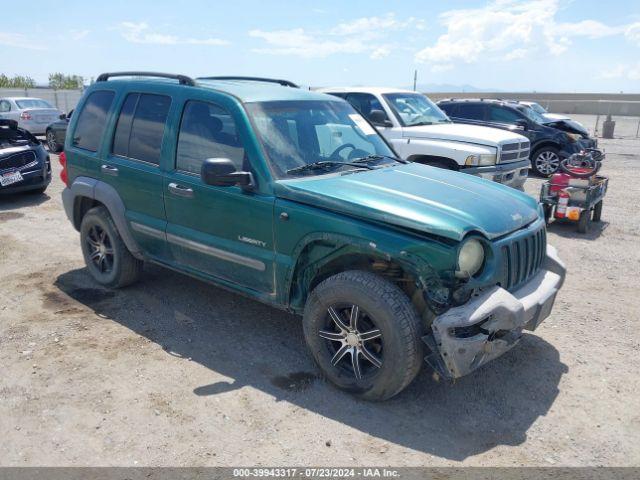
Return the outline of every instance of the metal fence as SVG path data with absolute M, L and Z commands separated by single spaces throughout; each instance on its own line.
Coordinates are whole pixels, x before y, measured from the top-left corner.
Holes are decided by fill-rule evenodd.
M 68 112 L 75 108 L 84 91 L 80 89 L 74 90 L 57 90 L 49 88 L 0 88 L 0 98 L 5 97 L 33 97 L 40 98 L 47 101 L 63 112 Z

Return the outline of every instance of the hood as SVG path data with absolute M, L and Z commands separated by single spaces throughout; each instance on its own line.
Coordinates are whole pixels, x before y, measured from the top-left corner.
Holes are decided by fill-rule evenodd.
M 544 124 L 546 126 L 552 127 L 566 132 L 578 134 L 586 138 L 589 137 L 589 133 L 587 129 L 580 123 L 568 118 L 563 119 L 554 120 Z
M 403 127 L 403 137 L 408 138 L 417 138 L 438 139 L 494 146 L 498 144 L 519 142 L 527 140 L 519 134 L 506 130 L 474 125 L 455 123 L 438 124 L 409 127 Z
M 461 241 L 468 232 L 478 231 L 491 240 L 519 229 L 539 218 L 537 201 L 518 190 L 466 174 L 413 163 L 389 166 L 374 170 L 347 174 L 333 174 L 276 181 L 276 193 L 278 197 L 374 221 Z

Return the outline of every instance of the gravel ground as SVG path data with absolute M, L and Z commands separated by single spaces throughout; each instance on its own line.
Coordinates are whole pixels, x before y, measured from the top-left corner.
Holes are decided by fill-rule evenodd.
M 640 465 L 640 334 L 640 210 L 640 140 L 601 141 L 609 153 L 603 172 L 612 178 L 600 226 L 587 235 L 578 235 L 574 225 L 550 225 L 549 241 L 557 247 L 570 272 L 552 314 L 534 334 L 526 334 L 518 347 L 452 386 L 434 381 L 427 367 L 404 393 L 382 404 L 359 401 L 321 381 L 306 351 L 299 319 L 177 273 L 150 266 L 139 284 L 120 291 L 106 291 L 95 285 L 83 267 L 78 235 L 66 219 L 61 204 L 58 158 L 53 157 L 55 178 L 46 195 L 0 197 L 0 465 L 124 465 L 212 465 L 386 465 L 397 466 Z M 530 179 L 526 191 L 537 197 L 541 179 Z

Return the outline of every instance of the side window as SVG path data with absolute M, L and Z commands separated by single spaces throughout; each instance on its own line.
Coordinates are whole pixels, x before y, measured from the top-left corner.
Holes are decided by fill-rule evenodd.
M 458 113 L 458 106 L 454 104 L 451 104 L 446 103 L 442 104 L 438 104 L 438 107 L 445 112 L 448 116 L 452 117 L 453 116 L 459 116 Z
M 7 112 L 11 110 L 11 106 L 9 102 L 5 100 L 1 100 L 3 101 L 0 101 L 0 112 Z
M 346 100 L 362 115 L 368 119 L 370 118 L 370 114 L 372 110 L 379 110 L 385 113 L 385 118 L 388 119 L 385 111 L 378 99 L 374 95 L 366 93 L 351 93 L 346 96 Z
M 484 114 L 484 106 L 480 104 L 476 103 L 460 103 L 457 107 L 457 111 L 455 116 L 462 118 L 478 120 L 483 120 Z
M 489 120 L 494 122 L 507 123 L 514 123 L 522 118 L 517 113 L 510 109 L 494 105 L 491 105 L 489 111 Z
M 170 97 L 162 95 L 132 93 L 127 95 L 119 116 L 113 141 L 112 152 L 117 155 L 158 165 L 160 160 L 160 155 L 166 122 L 171 101 Z
M 88 98 L 79 114 L 75 130 L 73 134 L 72 145 L 94 152 L 97 151 L 105 129 L 107 114 L 110 108 L 114 98 L 114 91 L 93 91 Z
M 244 162 L 245 152 L 239 138 L 234 120 L 226 110 L 216 105 L 200 101 L 188 101 L 185 105 L 179 132 L 176 159 L 176 169 L 185 172 L 199 174 L 203 161 L 208 158 L 228 158 L 233 162 L 237 170 L 244 170 Z

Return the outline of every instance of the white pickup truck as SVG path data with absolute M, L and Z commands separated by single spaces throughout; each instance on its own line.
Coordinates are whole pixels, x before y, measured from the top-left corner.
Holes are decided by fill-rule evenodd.
M 457 170 L 521 189 L 527 178 L 530 165 L 528 139 L 516 133 L 500 129 L 464 124 L 453 124 L 446 114 L 425 96 L 411 91 L 373 87 L 336 87 L 319 89 L 319 91 L 345 99 L 370 121 L 404 159 L 448 169 Z

